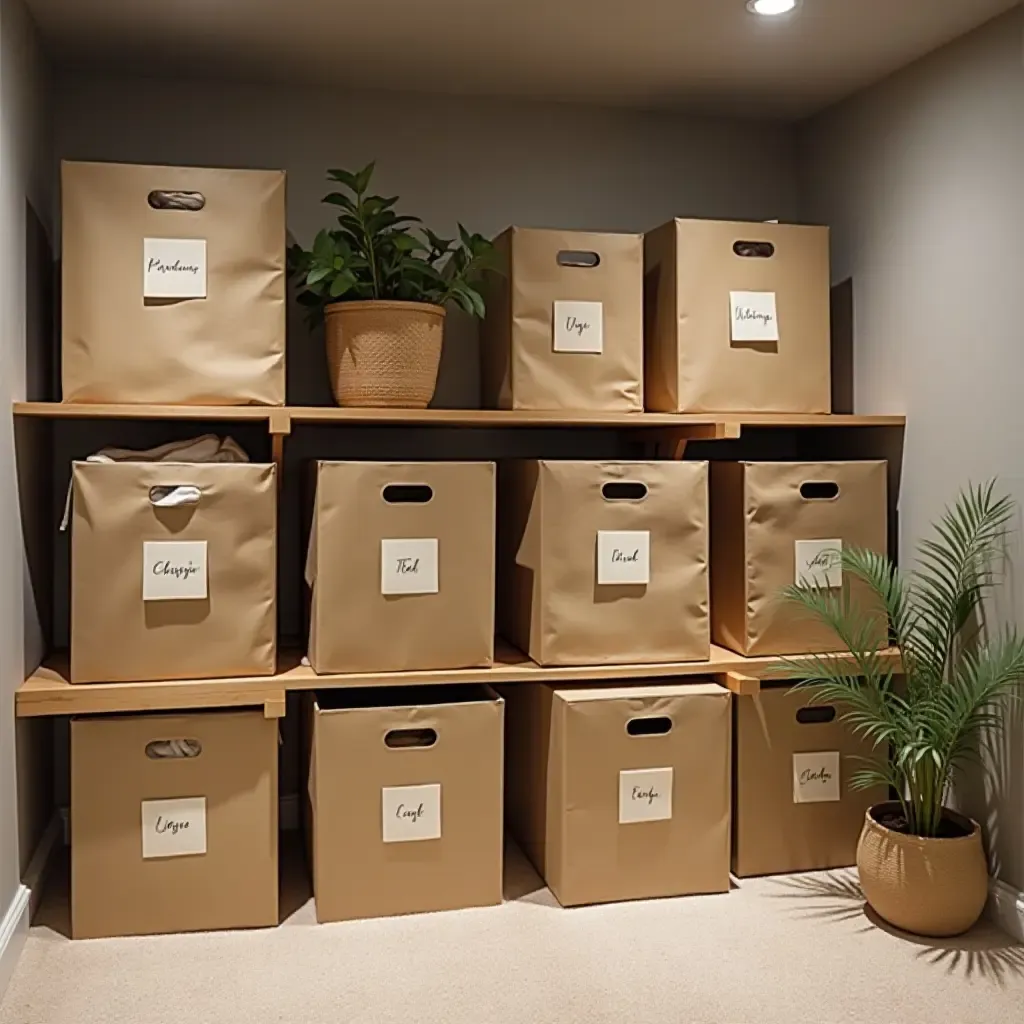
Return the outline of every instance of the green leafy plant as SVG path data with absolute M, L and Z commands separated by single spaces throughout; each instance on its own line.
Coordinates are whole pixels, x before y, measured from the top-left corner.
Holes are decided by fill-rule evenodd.
M 885 556 L 862 548 L 835 552 L 846 576 L 863 581 L 886 613 L 903 668 L 892 669 L 877 649 L 877 616 L 851 602 L 848 586 L 841 591 L 800 585 L 787 588 L 784 597 L 833 630 L 849 654 L 787 663 L 786 671 L 799 681 L 795 685 L 814 688 L 817 700 L 842 706 L 842 719 L 874 745 L 866 767 L 852 776 L 850 785 L 857 790 L 885 784 L 897 792 L 903 819 L 892 826 L 915 836 L 934 837 L 942 833 L 943 811 L 956 769 L 978 758 L 982 736 L 1002 723 L 1006 698 L 1014 694 L 1024 673 L 1024 641 L 1012 627 L 986 638 L 982 626 L 982 600 L 997 580 L 996 567 L 1015 506 L 1010 497 L 996 497 L 992 483 L 965 489 L 934 526 L 934 536 L 921 542 L 916 567 L 903 573 Z
M 421 218 L 397 214 L 394 209 L 399 198 L 367 194 L 375 165 L 371 163 L 358 172 L 328 170 L 328 179 L 341 185 L 345 191 L 332 191 L 322 201 L 340 209 L 337 228 L 320 230 L 309 251 L 296 244 L 289 249 L 289 270 L 300 282 L 299 300 L 317 320 L 328 303 L 352 300 L 397 300 L 423 302 L 442 306 L 451 301 L 478 318 L 485 314 L 484 300 L 477 287 L 480 275 L 493 264 L 493 245 L 489 240 L 458 225 L 458 239 L 445 239 L 426 228 L 414 228 Z

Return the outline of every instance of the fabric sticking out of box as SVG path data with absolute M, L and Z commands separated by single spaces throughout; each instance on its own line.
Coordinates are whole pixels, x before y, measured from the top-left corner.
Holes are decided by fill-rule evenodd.
M 64 401 L 218 405 L 282 405 L 285 400 L 285 172 L 64 162 L 62 168 L 62 377 Z

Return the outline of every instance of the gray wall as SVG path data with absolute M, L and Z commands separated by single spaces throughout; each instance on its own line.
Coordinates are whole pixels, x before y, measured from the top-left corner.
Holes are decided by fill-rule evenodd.
M 856 406 L 863 413 L 906 412 L 908 417 L 900 514 L 903 562 L 962 484 L 999 475 L 1002 487 L 1024 502 L 1024 297 L 1024 66 L 1022 62 L 1023 8 L 1019 8 L 803 126 L 799 138 L 804 216 L 832 225 L 833 280 L 852 278 L 854 297 Z M 963 804 L 989 827 L 994 865 L 1007 883 L 1024 890 L 1024 735 L 1017 720 L 1004 740 L 990 779 L 976 775 L 959 791 Z M 1024 605 L 1024 547 L 1017 536 L 1012 543 L 1016 570 L 993 604 L 993 618 L 1020 623 Z

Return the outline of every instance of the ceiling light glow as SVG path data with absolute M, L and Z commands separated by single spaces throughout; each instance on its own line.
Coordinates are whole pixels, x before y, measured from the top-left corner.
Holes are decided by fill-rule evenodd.
M 796 8 L 798 0 L 748 0 L 747 7 L 750 12 L 764 16 L 777 16 L 787 14 Z

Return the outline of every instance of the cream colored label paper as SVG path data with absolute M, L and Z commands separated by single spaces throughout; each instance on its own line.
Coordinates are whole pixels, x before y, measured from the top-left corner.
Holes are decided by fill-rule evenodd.
M 778 342 L 780 338 L 775 292 L 732 291 L 730 295 L 731 321 L 731 337 L 733 342 Z
M 142 801 L 141 806 L 142 844 L 142 855 L 144 859 L 202 855 L 207 852 L 206 817 L 206 797 Z
M 597 581 L 599 585 L 645 585 L 650 583 L 650 531 L 597 531 Z
M 799 753 L 793 755 L 793 803 L 836 802 L 841 799 L 840 772 L 840 754 L 836 751 L 829 752 Z
M 143 546 L 143 581 L 142 592 L 144 601 L 173 600 L 202 600 L 208 597 L 207 541 L 144 541 Z
M 672 818 L 673 767 L 619 771 L 619 823 L 623 824 L 667 820 Z
M 207 298 L 207 242 L 203 239 L 145 238 L 144 243 L 143 266 L 143 298 L 172 299 Z
M 603 306 L 601 302 L 589 301 L 555 301 L 553 305 L 553 346 L 555 352 L 601 354 L 603 350 Z
M 801 586 L 827 588 L 840 588 L 843 584 L 843 576 L 841 558 L 843 544 L 841 539 L 826 539 L 822 540 L 799 540 L 795 542 L 795 582 Z
M 382 840 L 386 843 L 441 839 L 441 784 L 427 784 L 414 786 L 382 788 Z
M 381 539 L 381 594 L 386 595 L 419 594 L 435 594 L 439 592 L 439 578 L 438 565 L 439 543 L 437 538 L 417 539 Z

